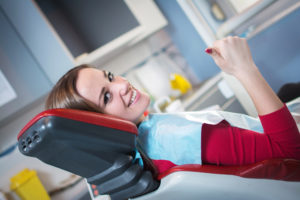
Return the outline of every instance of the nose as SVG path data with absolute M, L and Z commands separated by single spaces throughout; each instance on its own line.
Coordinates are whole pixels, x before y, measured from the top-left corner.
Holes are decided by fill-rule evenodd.
M 115 78 L 115 83 L 114 81 L 116 89 L 118 90 L 120 95 L 123 96 L 127 94 L 129 90 L 130 86 L 130 84 L 125 78 L 118 76 L 116 77 Z

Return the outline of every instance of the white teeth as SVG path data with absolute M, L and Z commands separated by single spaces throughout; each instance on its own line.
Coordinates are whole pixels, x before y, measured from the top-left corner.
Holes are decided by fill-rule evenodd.
M 129 103 L 130 106 L 134 101 L 136 97 L 136 92 L 137 91 L 133 90 L 133 93 Z

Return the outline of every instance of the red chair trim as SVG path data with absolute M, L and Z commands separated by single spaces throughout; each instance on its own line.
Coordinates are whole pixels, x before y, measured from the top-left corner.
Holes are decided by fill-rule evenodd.
M 108 115 L 93 112 L 77 110 L 73 109 L 51 109 L 42 112 L 34 117 L 34 118 L 27 123 L 20 132 L 17 137 L 19 139 L 21 135 L 35 123 L 39 120 L 44 117 L 51 116 L 55 116 L 69 119 L 83 122 L 96 125 L 107 127 L 124 131 L 132 133 L 137 135 L 138 131 L 136 125 L 132 122 L 115 117 Z
M 157 179 L 160 180 L 165 177 L 175 172 L 184 171 L 199 172 L 206 173 L 221 174 L 234 175 L 247 178 L 259 178 L 280 180 L 291 181 L 300 181 L 300 161 L 293 159 L 271 159 L 269 160 L 265 160 L 254 164 L 239 166 L 227 166 L 205 165 L 200 165 L 192 164 L 186 165 L 176 166 L 160 174 Z

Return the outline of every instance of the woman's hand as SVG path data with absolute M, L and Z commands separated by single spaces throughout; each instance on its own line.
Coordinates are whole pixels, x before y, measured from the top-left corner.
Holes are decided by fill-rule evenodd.
M 256 67 L 252 58 L 249 47 L 247 43 L 246 39 L 235 36 L 236 37 L 228 37 L 221 40 L 219 40 L 215 41 L 212 47 L 206 49 L 206 52 L 210 54 L 214 60 L 217 65 L 225 72 L 229 74 L 231 74 L 235 76 L 239 76 L 241 74 L 250 74 L 248 73 L 252 71 L 257 68 Z
M 242 84 L 247 91 L 251 98 L 254 104 L 259 115 L 264 115 L 275 111 L 281 108 L 283 104 L 265 80 L 259 71 L 255 64 L 253 60 L 246 40 L 238 37 L 228 37 L 221 40 L 216 41 L 212 47 L 206 49 L 206 52 L 210 54 L 218 66 L 225 72 L 234 75 Z

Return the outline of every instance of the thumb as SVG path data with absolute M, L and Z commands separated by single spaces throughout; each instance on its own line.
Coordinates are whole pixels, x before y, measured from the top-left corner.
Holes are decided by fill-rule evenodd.
M 209 47 L 205 49 L 205 51 L 206 53 L 211 55 L 212 56 L 218 56 L 219 54 L 219 53 L 216 49 L 212 47 Z
M 223 57 L 221 55 L 216 48 L 210 47 L 209 47 L 205 49 L 205 52 L 210 55 L 211 55 L 214 60 L 217 61 L 215 60 L 219 60 Z

